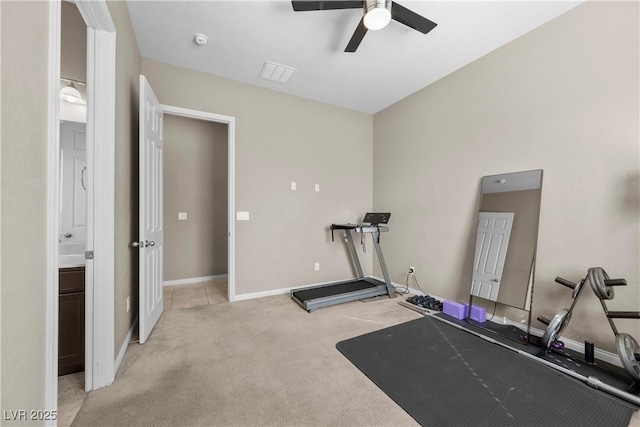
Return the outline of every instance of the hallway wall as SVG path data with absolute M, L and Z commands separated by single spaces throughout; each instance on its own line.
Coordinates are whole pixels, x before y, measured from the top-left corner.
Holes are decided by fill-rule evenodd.
M 165 114 L 163 122 L 164 160 L 164 242 L 164 257 L 163 280 L 167 281 L 221 275 L 227 274 L 227 231 L 228 161 L 227 138 L 228 126 L 225 124 Z M 178 219 L 178 212 L 185 212 L 188 216 L 186 222 Z

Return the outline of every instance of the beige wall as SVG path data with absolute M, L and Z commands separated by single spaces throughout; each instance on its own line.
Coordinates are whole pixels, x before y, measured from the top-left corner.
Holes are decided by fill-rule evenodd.
M 116 28 L 116 96 L 115 199 L 115 287 L 114 291 L 115 303 L 115 335 L 114 358 L 120 350 L 138 311 L 138 251 L 130 246 L 131 242 L 138 240 L 138 111 L 139 77 L 141 66 L 141 59 L 125 1 L 109 1 L 108 6 Z M 131 311 L 127 312 L 126 300 L 131 296 Z
M 1 225 L 1 317 L 1 411 L 23 409 L 44 409 L 45 368 L 46 260 L 46 232 L 48 105 L 48 47 L 49 5 L 45 2 L 1 2 L 1 113 L 2 117 L 1 150 L 2 210 Z
M 397 225 L 385 240 L 385 254 L 393 280 L 403 283 L 407 266 L 416 265 L 418 278 L 426 291 L 445 298 L 468 299 L 473 248 L 475 215 L 479 202 L 479 179 L 485 175 L 542 168 L 544 172 L 536 284 L 533 303 L 534 314 L 552 315 L 572 303 L 569 290 L 552 282 L 557 275 L 576 281 L 585 276 L 588 267 L 603 266 L 614 277 L 626 277 L 630 286 L 616 289 L 616 300 L 608 302 L 611 309 L 636 310 L 640 307 L 639 246 L 639 33 L 638 2 L 588 2 L 390 107 L 374 116 L 374 208 L 392 212 Z M 565 336 L 578 341 L 593 340 L 597 347 L 613 351 L 613 335 L 593 293 L 588 289 L 577 306 Z M 619 329 L 640 336 L 640 321 L 618 321 Z M 545 328 L 536 321 L 533 326 Z
M 69 79 L 71 79 L 86 83 L 87 45 L 87 27 L 76 5 L 65 1 L 61 2 L 61 29 L 60 76 Z M 87 105 L 74 104 L 60 100 L 60 119 L 86 123 Z M 87 92 L 86 85 L 74 84 L 85 100 Z M 61 88 L 67 86 L 68 82 L 60 80 Z
M 227 216 L 228 172 L 227 128 L 225 124 L 165 114 L 163 124 L 164 160 L 164 266 L 163 275 L 165 281 L 227 274 Z M 178 212 L 187 212 L 187 221 L 178 220 Z
M 352 277 L 353 273 L 345 246 L 340 239 L 332 243 L 328 227 L 332 222 L 357 221 L 372 207 L 372 116 L 308 100 L 150 60 L 143 59 L 142 68 L 161 103 L 236 117 L 236 211 L 250 211 L 251 221 L 236 221 L 236 294 L 242 294 L 266 291 Z M 365 271 L 371 271 L 371 257 L 369 253 L 363 260 Z M 297 182 L 297 191 L 290 190 L 291 181 Z M 314 272 L 314 262 L 320 262 L 320 271 Z M 320 184 L 320 192 L 313 191 L 316 183 Z
M 87 27 L 75 4 L 64 1 L 61 4 L 61 41 L 60 64 L 60 76 L 70 79 L 86 82 L 87 41 Z M 83 89 L 77 85 L 79 90 Z

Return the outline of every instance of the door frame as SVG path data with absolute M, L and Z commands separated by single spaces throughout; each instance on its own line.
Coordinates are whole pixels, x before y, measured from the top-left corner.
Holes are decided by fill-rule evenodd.
M 97 255 L 94 260 L 87 262 L 85 298 L 85 390 L 89 391 L 111 384 L 115 376 L 114 367 L 114 276 L 115 182 L 115 82 L 116 36 L 115 27 L 105 0 L 74 0 L 87 26 L 87 141 L 87 160 L 94 170 L 89 170 L 87 183 L 93 190 L 93 197 L 87 199 L 87 222 L 93 220 L 93 234 L 88 227 L 87 240 L 87 250 L 93 250 Z M 49 4 L 49 49 L 48 72 L 49 81 L 48 98 L 49 121 L 48 125 L 47 194 L 47 244 L 45 370 L 45 408 L 57 411 L 58 395 L 58 316 L 59 310 L 58 249 L 60 146 L 60 126 L 59 95 L 61 39 L 61 0 L 52 0 Z M 55 420 L 47 423 L 54 426 Z
M 235 287 L 235 220 L 234 216 L 235 210 L 235 117 L 195 110 L 188 109 L 169 105 L 161 104 L 163 113 L 181 117 L 227 124 L 228 174 L 228 246 L 228 265 L 227 269 L 228 281 L 228 299 L 231 303 L 236 300 Z

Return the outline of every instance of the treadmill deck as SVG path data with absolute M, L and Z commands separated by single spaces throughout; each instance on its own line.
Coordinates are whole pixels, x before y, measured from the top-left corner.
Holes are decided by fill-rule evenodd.
M 369 277 L 362 278 L 316 286 L 308 288 L 298 289 L 291 292 L 291 297 L 308 311 L 313 311 L 320 308 L 341 303 L 383 295 L 387 295 L 388 291 L 385 283 Z

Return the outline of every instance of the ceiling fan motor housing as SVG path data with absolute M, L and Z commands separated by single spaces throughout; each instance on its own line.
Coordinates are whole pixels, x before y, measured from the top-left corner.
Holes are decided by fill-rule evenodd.
M 364 23 L 368 30 L 377 30 L 385 27 L 391 21 L 391 10 L 392 0 L 367 0 L 363 3 L 365 12 L 364 19 Z

